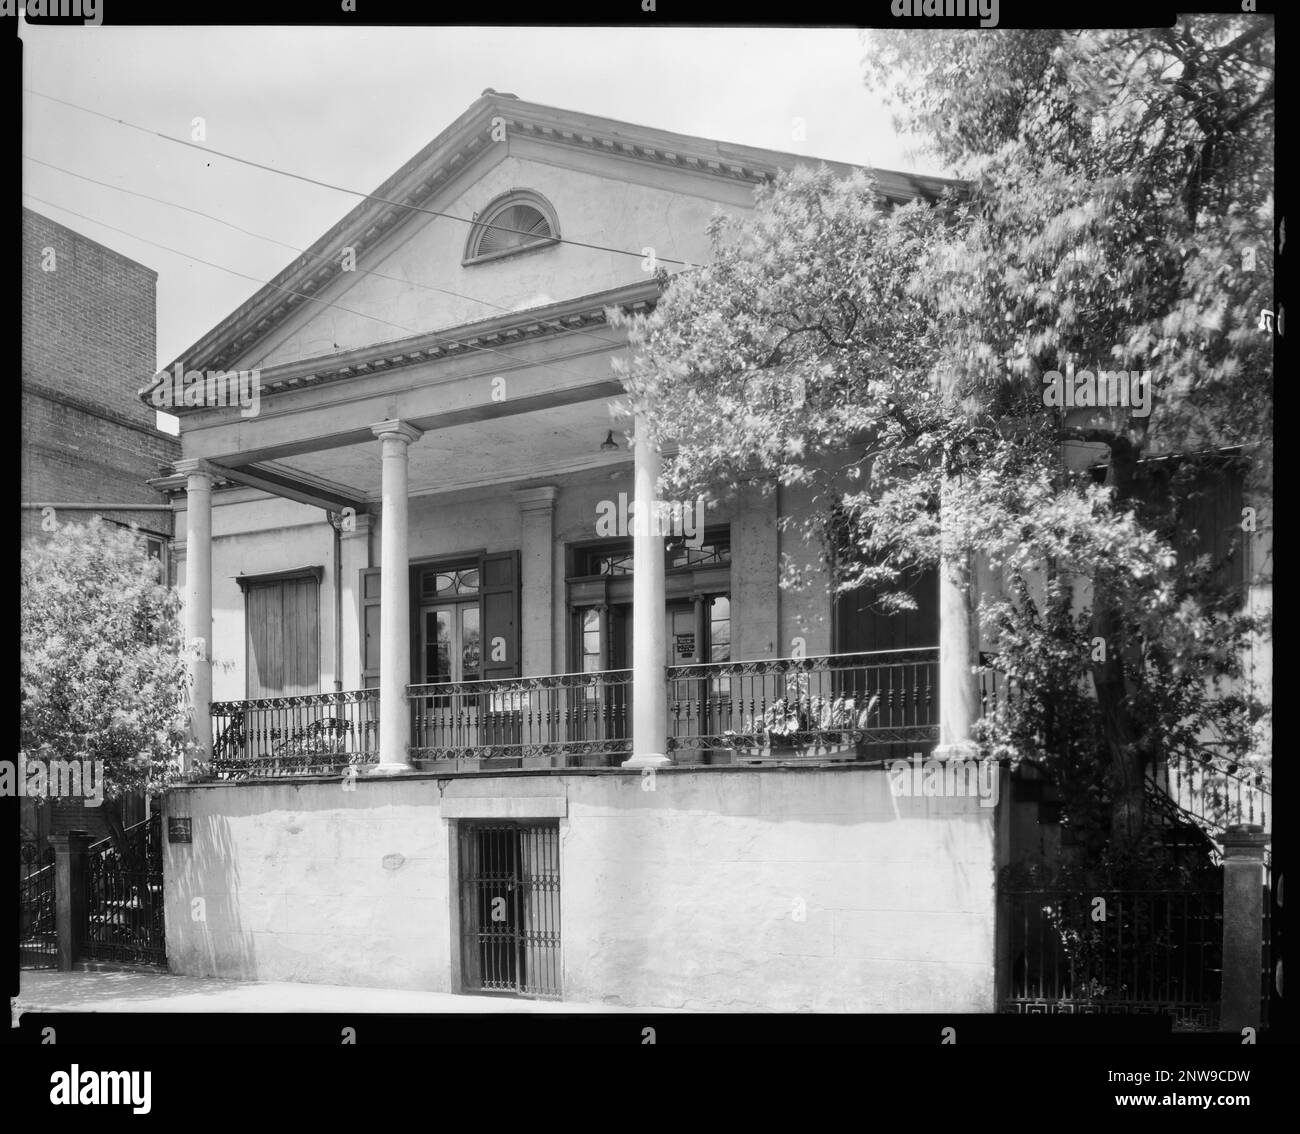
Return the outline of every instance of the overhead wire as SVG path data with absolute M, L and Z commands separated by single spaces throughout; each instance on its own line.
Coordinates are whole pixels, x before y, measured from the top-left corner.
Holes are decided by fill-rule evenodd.
M 247 229 L 233 222 L 187 205 L 101 180 L 24 153 L 24 159 L 90 183 L 196 215 L 227 227 L 256 239 L 260 239 L 331 265 L 339 263 L 337 257 L 300 248 L 283 240 Z M 404 279 L 358 265 L 348 271 L 438 293 L 506 312 L 521 310 L 415 280 Z M 622 346 L 623 344 L 580 329 L 561 328 L 612 346 Z
M 534 235 L 526 230 L 491 224 L 420 206 L 385 198 L 270 165 L 181 138 L 24 86 L 24 92 L 162 139 L 215 156 L 324 188 L 384 204 L 487 229 L 529 236 Z M 608 253 L 646 258 L 646 250 L 634 250 L 614 247 L 562 237 L 555 237 L 556 242 Z M 654 259 L 659 262 L 689 267 L 697 266 L 686 261 L 655 254 Z
M 44 205 L 182 257 L 277 290 L 362 318 L 392 326 L 409 334 L 422 336 L 430 333 L 382 317 L 357 311 L 334 302 L 280 285 L 186 252 L 47 200 L 24 190 L 23 195 Z M 591 378 L 544 361 L 532 361 L 529 365 L 547 368 L 570 377 L 585 381 Z M 494 353 L 518 363 L 520 359 L 497 348 L 477 344 L 469 349 Z M 459 342 L 458 336 L 451 336 L 435 341 L 433 345 Z

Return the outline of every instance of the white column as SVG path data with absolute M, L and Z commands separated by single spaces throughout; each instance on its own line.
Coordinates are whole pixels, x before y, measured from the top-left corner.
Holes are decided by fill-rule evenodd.
M 394 420 L 373 424 L 372 431 L 381 442 L 382 462 L 380 663 L 380 704 L 379 763 L 368 769 L 371 774 L 393 774 L 409 770 L 408 749 L 410 734 L 410 710 L 404 693 L 410 677 L 410 658 L 408 538 L 408 445 L 422 436 L 422 431 L 403 422 Z
M 942 547 L 939 571 L 939 683 L 940 739 L 933 755 L 939 760 L 978 760 L 978 748 L 971 739 L 972 726 L 979 714 L 978 681 L 974 671 L 976 636 L 972 595 L 972 570 L 969 557 L 956 549 L 954 503 L 945 478 L 941 501 Z
M 207 465 L 199 459 L 183 459 L 175 464 L 176 472 L 187 477 L 186 520 L 186 557 L 185 620 L 191 696 L 191 731 L 198 748 L 197 758 L 204 762 L 211 758 L 212 642 L 212 532 L 211 509 L 212 478 Z
M 655 505 L 661 462 L 659 450 L 648 442 L 644 424 L 639 418 L 635 424 L 634 458 L 633 577 L 633 756 L 622 766 L 635 768 L 660 766 L 671 763 L 667 753 L 666 631 L 664 546 Z

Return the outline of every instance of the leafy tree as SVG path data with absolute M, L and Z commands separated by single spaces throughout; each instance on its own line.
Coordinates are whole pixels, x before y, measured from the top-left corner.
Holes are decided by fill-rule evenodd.
M 1039 761 L 1066 791 L 1068 815 L 1115 855 L 1138 851 L 1148 837 L 1142 776 L 1153 761 L 1205 757 L 1207 742 L 1234 759 L 1249 760 L 1262 710 L 1241 688 L 1241 656 L 1255 624 L 1241 614 L 1241 593 L 1217 581 L 1216 564 L 1192 554 L 1185 508 L 1234 458 L 1247 468 L 1251 499 L 1269 524 L 1272 338 L 1258 328 L 1260 309 L 1271 306 L 1273 71 L 1272 24 L 1257 17 L 1208 16 L 1149 31 L 878 33 L 868 63 L 868 82 L 891 92 L 904 110 L 899 120 L 965 179 L 936 203 L 889 204 L 864 173 L 839 181 L 826 171 L 795 170 L 759 192 L 753 217 L 712 222 L 713 263 L 674 277 L 652 315 L 614 318 L 629 327 L 634 354 L 625 374 L 631 404 L 656 438 L 679 446 L 664 479 L 684 493 L 738 484 L 762 469 L 784 484 L 810 486 L 814 509 L 793 522 L 818 539 L 840 589 L 866 582 L 889 590 L 886 606 L 913 605 L 900 583 L 912 569 L 941 562 L 990 566 L 1003 592 L 980 595 L 980 614 L 1008 672 L 1025 694 L 984 723 L 983 739 L 1001 755 Z M 1071 409 L 1048 404 L 1044 376 L 1078 369 L 1149 373 L 1151 414 L 1116 407 Z M 1143 459 L 1165 455 L 1176 472 L 1161 482 L 1145 474 Z
M 134 792 L 157 793 L 181 778 L 184 758 L 195 750 L 189 735 L 189 695 L 179 597 L 160 576 L 161 563 L 150 557 L 135 533 L 104 523 L 97 517 L 86 524 L 65 524 L 44 541 L 25 546 L 21 563 L 21 751 L 29 765 L 57 760 L 104 761 L 104 813 L 120 854 L 130 857 L 122 835 L 120 799 Z

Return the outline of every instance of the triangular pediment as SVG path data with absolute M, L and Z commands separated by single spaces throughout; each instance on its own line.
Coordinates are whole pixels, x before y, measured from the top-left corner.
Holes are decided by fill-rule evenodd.
M 754 187 L 783 168 L 820 162 L 808 157 L 694 138 L 523 101 L 488 90 L 465 113 L 264 287 L 176 360 L 187 370 L 274 367 L 462 326 L 583 296 L 626 288 L 652 277 L 648 247 L 669 271 L 709 258 L 705 224 L 717 209 L 733 212 L 750 208 Z M 561 240 L 468 262 L 475 215 L 523 190 L 551 207 Z M 896 200 L 937 196 L 951 181 L 875 171 L 881 190 Z M 825 162 L 842 175 L 853 167 Z

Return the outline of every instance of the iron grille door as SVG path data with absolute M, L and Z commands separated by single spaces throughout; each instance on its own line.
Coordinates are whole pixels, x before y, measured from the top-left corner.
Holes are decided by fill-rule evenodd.
M 465 987 L 472 991 L 504 992 L 533 997 L 558 999 L 561 995 L 559 906 L 560 892 L 558 823 L 462 823 L 460 830 L 462 959 Z
M 151 818 L 127 830 L 125 859 L 111 838 L 92 846 L 87 857 L 86 888 L 87 921 L 83 943 L 84 958 L 91 960 L 166 966 L 161 837 L 161 813 L 155 813 Z

